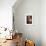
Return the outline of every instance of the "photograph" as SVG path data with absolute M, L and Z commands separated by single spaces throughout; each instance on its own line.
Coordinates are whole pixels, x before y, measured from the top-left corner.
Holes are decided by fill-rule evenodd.
M 29 14 L 26 18 L 26 23 L 28 24 L 32 24 L 32 15 L 29 16 Z

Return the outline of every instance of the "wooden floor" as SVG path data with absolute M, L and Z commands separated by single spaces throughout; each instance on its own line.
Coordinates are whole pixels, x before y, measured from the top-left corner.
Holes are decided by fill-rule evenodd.
M 16 46 L 15 43 L 15 39 L 11 40 L 6 40 L 6 42 L 2 43 L 0 46 Z

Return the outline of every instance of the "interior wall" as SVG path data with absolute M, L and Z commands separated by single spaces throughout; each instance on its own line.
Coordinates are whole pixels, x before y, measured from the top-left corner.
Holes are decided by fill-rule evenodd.
M 42 0 L 41 3 L 41 17 L 40 15 L 41 21 L 40 20 L 41 25 L 41 36 L 42 46 L 46 46 L 46 0 Z
M 15 19 L 14 17 L 15 21 L 15 28 L 19 31 L 17 32 L 22 32 L 23 34 L 23 36 L 26 40 L 26 38 L 29 39 L 34 40 L 36 45 L 37 46 L 41 46 L 41 36 L 40 31 L 41 33 L 40 29 L 41 30 L 40 28 L 39 17 L 41 14 L 40 15 L 41 11 L 41 5 L 40 0 L 23 0 L 23 2 L 16 8 L 14 12 L 14 15 Z M 32 14 L 33 18 L 33 24 L 29 25 L 25 24 L 25 16 L 28 16 L 25 14 Z
M 12 29 L 12 8 L 13 4 L 17 1 L 15 0 L 0 0 L 0 27 L 7 27 L 8 29 Z

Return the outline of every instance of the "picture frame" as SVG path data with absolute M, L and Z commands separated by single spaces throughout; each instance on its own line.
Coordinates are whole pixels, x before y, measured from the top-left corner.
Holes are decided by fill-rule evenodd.
M 25 25 L 32 25 L 33 23 L 33 14 L 29 13 L 27 14 L 25 14 Z

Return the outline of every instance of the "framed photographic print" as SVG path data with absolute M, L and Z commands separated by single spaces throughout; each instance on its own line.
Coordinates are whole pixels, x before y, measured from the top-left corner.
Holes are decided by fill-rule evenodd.
M 32 15 L 27 15 L 26 18 L 26 23 L 28 24 L 32 24 Z
M 25 17 L 25 24 L 28 25 L 32 25 L 33 23 L 33 15 L 31 14 L 26 14 Z

